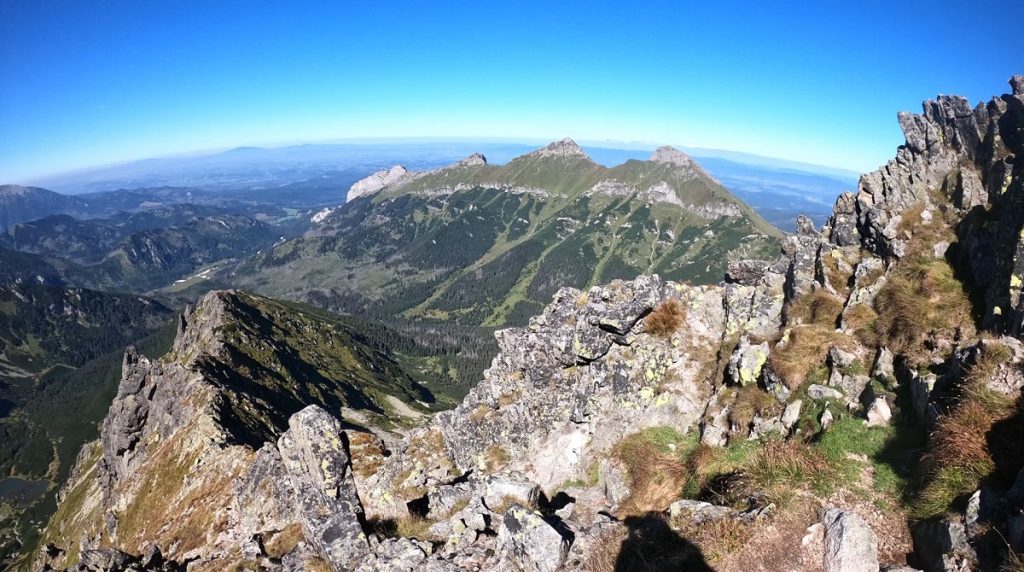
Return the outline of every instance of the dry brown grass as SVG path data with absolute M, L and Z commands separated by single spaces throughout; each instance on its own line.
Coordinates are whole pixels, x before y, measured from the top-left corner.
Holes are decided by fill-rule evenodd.
M 353 473 L 362 478 L 368 478 L 376 473 L 383 464 L 385 452 L 380 440 L 371 433 L 352 431 L 346 433 L 348 439 L 351 462 Z
M 159 446 L 149 459 L 140 477 L 141 483 L 137 494 L 119 515 L 118 538 L 127 545 L 149 541 L 176 548 L 167 555 L 175 557 L 202 546 L 210 539 L 228 528 L 228 516 L 222 509 L 230 504 L 228 500 L 233 494 L 233 483 L 247 462 L 239 462 L 228 469 L 212 465 L 228 458 L 219 458 L 197 466 L 196 462 L 204 451 L 185 444 L 186 432 L 180 432 Z M 248 451 L 245 458 L 250 462 L 252 453 Z
M 517 402 L 522 398 L 522 394 L 521 390 L 514 390 L 509 392 L 504 393 L 500 396 L 498 401 L 500 407 L 506 407 L 513 404 Z
M 777 399 L 765 390 L 754 384 L 750 384 L 737 389 L 737 397 L 730 410 L 729 419 L 735 425 L 741 427 L 748 427 L 755 416 L 760 415 L 764 417 L 770 417 L 781 413 L 782 408 Z
M 959 498 L 976 490 L 981 482 L 997 468 L 990 445 L 994 426 L 1008 419 L 1016 413 L 1014 402 L 1005 396 L 985 387 L 985 380 L 1011 356 L 1007 347 L 997 343 L 988 343 L 984 348 L 963 380 L 959 401 L 948 414 L 940 416 L 929 439 L 928 448 L 922 460 L 925 471 L 925 485 L 914 502 L 911 513 L 917 518 L 926 518 L 944 513 Z M 1016 449 L 1020 438 L 1011 438 L 1010 448 Z
M 511 459 L 509 454 L 506 449 L 498 445 L 491 445 L 485 450 L 484 455 L 485 470 L 489 473 L 493 473 L 498 471 L 507 466 Z
M 849 294 L 850 284 L 853 274 L 852 267 L 845 269 L 841 268 L 839 263 L 842 258 L 832 255 L 841 251 L 831 251 L 820 257 L 823 273 L 831 286 L 844 297 Z
M 293 551 L 304 537 L 304 535 L 301 525 L 297 523 L 292 523 L 274 534 L 269 539 L 265 541 L 264 547 L 267 555 L 272 558 L 279 559 Z
M 734 492 L 743 498 L 755 493 L 763 493 L 774 502 L 784 507 L 799 490 L 808 490 L 821 487 L 831 482 L 835 475 L 835 470 L 824 455 L 809 444 L 794 440 L 786 441 L 769 441 L 756 451 L 740 473 Z
M 670 338 L 681 326 L 685 320 L 686 316 L 686 308 L 677 300 L 673 299 L 669 299 L 658 305 L 645 319 L 645 331 L 650 334 L 664 338 Z
M 770 355 L 769 362 L 773 370 L 782 377 L 784 382 L 789 389 L 794 390 L 805 382 L 809 373 L 816 368 L 823 367 L 828 350 L 833 344 L 847 351 L 855 349 L 855 342 L 849 336 L 836 332 L 833 328 L 817 325 L 804 325 L 790 328 L 788 340 L 777 344 Z
M 478 423 L 488 419 L 492 414 L 493 410 L 486 404 L 480 404 L 472 410 L 468 416 L 469 420 Z
M 946 261 L 932 258 L 918 257 L 901 261 L 891 273 L 886 283 L 877 294 L 874 303 L 878 316 L 876 328 L 880 341 L 898 353 L 911 354 L 929 349 L 929 340 L 941 337 L 952 339 L 957 335 L 964 336 L 974 336 L 974 324 L 970 302 L 961 282 L 954 277 L 953 270 Z
M 807 293 L 791 302 L 786 309 L 786 323 L 791 325 L 808 324 L 813 324 L 833 329 L 837 327 L 840 314 L 842 313 L 844 302 L 836 296 L 822 289 L 818 289 Z
M 866 346 L 871 347 L 879 345 L 880 341 L 876 329 L 876 323 L 879 316 L 869 304 L 856 304 L 847 308 L 844 315 L 843 324 L 845 328 L 852 330 L 855 338 L 861 343 Z
M 309 572 L 334 572 L 332 566 L 324 560 L 318 557 L 311 557 L 304 564 L 305 569 Z
M 1023 555 L 1011 549 L 1008 552 L 1006 561 L 1000 568 L 1000 572 L 1024 572 L 1024 555 Z
M 708 344 L 694 348 L 693 359 L 701 364 L 700 368 L 695 379 L 699 381 L 704 381 L 711 385 L 717 385 L 723 380 L 728 363 L 728 358 L 735 349 L 739 342 L 739 337 L 733 337 L 716 346 Z
M 592 572 L 621 572 L 618 561 L 622 545 L 628 536 L 628 530 L 623 526 L 617 526 L 601 534 L 601 535 L 593 545 L 595 549 L 590 554 L 586 563 L 585 570 Z
M 621 515 L 637 515 L 649 512 L 666 510 L 671 503 L 679 499 L 689 477 L 687 466 L 678 455 L 665 451 L 645 433 L 641 432 L 628 436 L 617 444 L 613 450 L 613 455 L 624 463 L 626 467 L 630 482 L 630 496 L 619 510 Z
M 420 540 L 428 541 L 434 539 L 429 529 L 435 523 L 420 516 L 411 515 L 397 519 L 396 524 L 396 532 L 398 536 L 408 538 L 414 538 Z
M 736 551 L 747 543 L 750 539 L 754 530 L 753 526 L 734 518 L 721 518 L 699 524 L 695 524 L 689 514 L 684 514 L 677 518 L 672 520 L 672 528 L 678 532 L 686 539 L 696 545 L 706 559 L 710 562 L 716 562 Z

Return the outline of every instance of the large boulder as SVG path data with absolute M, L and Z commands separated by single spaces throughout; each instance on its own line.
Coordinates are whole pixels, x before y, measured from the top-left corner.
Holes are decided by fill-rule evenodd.
M 870 526 L 856 513 L 830 508 L 823 513 L 822 522 L 824 526 L 824 539 L 825 549 L 823 565 L 825 572 L 877 572 L 879 568 L 876 537 Z
M 350 470 L 348 457 L 342 444 L 340 422 L 319 407 L 312 404 L 289 418 L 289 429 L 278 439 L 278 448 L 289 475 L 297 503 L 298 513 L 306 537 L 323 557 L 339 570 L 353 569 L 370 552 L 360 521 L 362 510 Z
M 572 541 L 567 532 L 563 533 L 550 524 L 539 514 L 517 504 L 513 504 L 506 512 L 498 536 L 498 551 L 504 561 L 512 565 L 514 570 L 525 572 L 555 572 L 561 569 L 569 552 Z

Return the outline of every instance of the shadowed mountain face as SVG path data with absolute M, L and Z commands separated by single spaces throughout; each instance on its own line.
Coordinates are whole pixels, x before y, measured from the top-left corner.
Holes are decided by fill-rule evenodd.
M 25 187 L 17 185 L 0 185 L 0 233 L 20 222 L 31 220 L 57 213 L 72 214 L 81 216 L 89 212 L 88 205 L 81 199 L 64 195 L 36 187 Z
M 375 174 L 353 186 L 347 204 L 317 216 L 319 223 L 304 236 L 279 245 L 238 268 L 228 280 L 271 295 L 309 301 L 335 310 L 381 316 L 425 317 L 478 325 L 520 324 L 540 309 L 561 286 L 581 287 L 647 272 L 699 283 L 717 282 L 731 259 L 768 256 L 777 252 L 779 232 L 728 192 L 687 156 L 671 148 L 660 148 L 649 161 L 631 160 L 612 169 L 596 164 L 573 141 L 565 139 L 496 167 L 477 154 L 444 169 L 415 173 L 398 168 Z

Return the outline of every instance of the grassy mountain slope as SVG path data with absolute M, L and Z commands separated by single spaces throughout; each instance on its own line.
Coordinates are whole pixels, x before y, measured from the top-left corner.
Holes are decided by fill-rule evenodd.
M 429 318 L 472 325 L 498 326 L 523 323 L 547 303 L 560 286 L 582 287 L 655 271 L 668 279 L 707 283 L 719 281 L 729 260 L 775 255 L 781 234 L 679 152 L 651 161 L 629 161 L 612 169 L 596 164 L 570 141 L 562 141 L 517 158 L 500 167 L 468 160 L 444 169 L 410 176 L 374 195 L 359 197 L 343 206 L 304 236 L 279 245 L 236 269 L 230 279 L 269 295 L 307 301 L 336 310 L 378 317 Z

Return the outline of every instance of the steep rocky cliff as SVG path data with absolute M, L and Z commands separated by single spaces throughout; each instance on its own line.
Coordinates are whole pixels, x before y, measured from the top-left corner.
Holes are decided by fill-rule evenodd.
M 923 115 L 899 115 L 907 140 L 894 161 L 861 179 L 858 193 L 839 196 L 831 220 L 820 233 L 804 218 L 776 260 L 734 262 L 720 285 L 695 286 L 644 276 L 582 291 L 564 287 L 528 326 L 498 332 L 501 351 L 482 380 L 456 409 L 434 415 L 403 437 L 381 425 L 384 416 L 345 429 L 339 404 L 316 398 L 315 385 L 293 404 L 309 405 L 289 418 L 264 412 L 276 401 L 274 390 L 260 401 L 214 379 L 217 368 L 189 368 L 188 351 L 218 355 L 199 319 L 184 328 L 171 355 L 155 365 L 127 355 L 126 374 L 98 444 L 83 453 L 76 479 L 48 530 L 54 564 L 102 559 L 199 569 L 468 570 L 876 570 L 885 566 L 940 570 L 996 569 L 1019 561 L 1024 539 L 1020 396 L 1024 381 L 1020 302 L 1024 124 L 1024 76 L 1011 79 L 1012 93 L 972 109 L 962 98 L 944 96 L 925 104 Z

